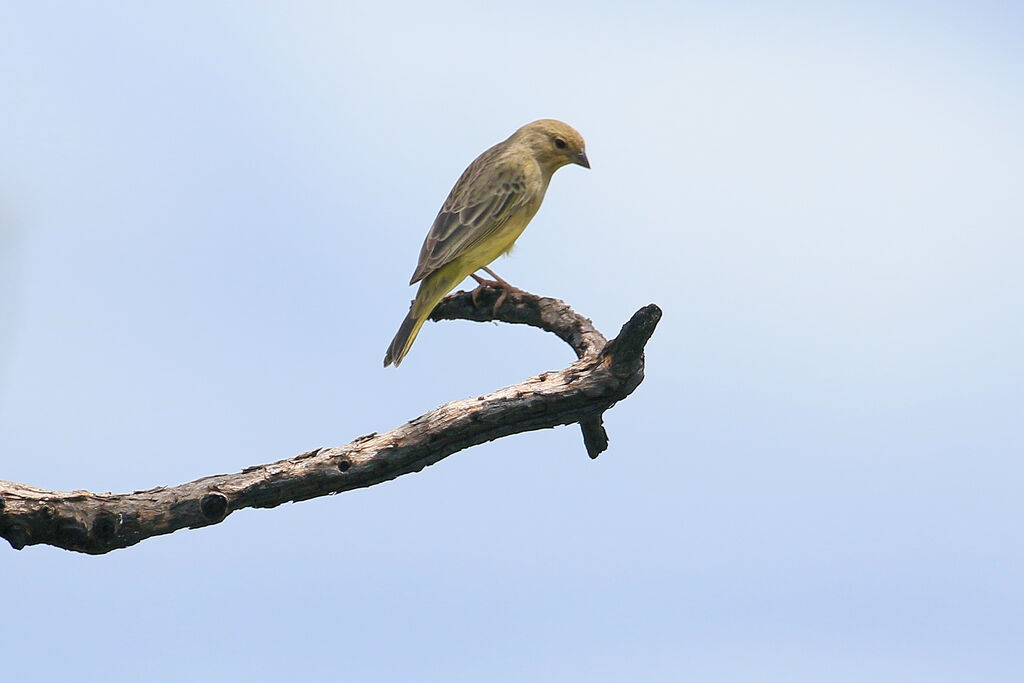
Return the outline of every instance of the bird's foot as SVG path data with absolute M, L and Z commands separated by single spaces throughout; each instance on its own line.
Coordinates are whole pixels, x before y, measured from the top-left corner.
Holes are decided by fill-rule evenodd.
M 492 309 L 492 315 L 496 315 L 501 306 L 510 292 L 522 292 L 523 290 L 513 286 L 497 276 L 495 280 L 488 280 L 472 274 L 473 279 L 479 284 L 471 293 L 471 299 L 475 307 L 479 308 L 480 306 L 478 299 L 480 292 L 487 288 L 499 288 L 501 292 Z

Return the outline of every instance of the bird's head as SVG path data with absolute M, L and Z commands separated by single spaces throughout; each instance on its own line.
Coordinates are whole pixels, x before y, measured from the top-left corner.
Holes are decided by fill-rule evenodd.
M 553 119 L 542 119 L 523 126 L 513 134 L 513 138 L 517 139 L 528 145 L 534 157 L 541 166 L 550 173 L 565 165 L 577 164 L 590 169 L 590 164 L 585 151 L 585 143 L 581 135 L 573 128 L 567 124 Z

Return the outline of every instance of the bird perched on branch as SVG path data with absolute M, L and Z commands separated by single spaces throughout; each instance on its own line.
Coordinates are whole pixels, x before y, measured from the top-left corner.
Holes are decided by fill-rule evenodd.
M 495 312 L 513 287 L 486 267 L 498 256 L 509 251 L 539 208 L 553 173 L 564 165 L 577 164 L 590 169 L 582 136 L 568 124 L 552 119 L 542 119 L 523 126 L 504 141 L 485 151 L 471 163 L 458 180 L 442 206 L 422 246 L 418 263 L 409 284 L 421 283 L 407 315 L 387 350 L 383 364 L 398 366 L 408 352 L 422 325 L 439 301 L 466 277 L 471 276 L 480 284 L 474 294 L 486 286 L 497 286 L 503 290 L 495 305 Z M 474 274 L 482 269 L 495 279 L 489 282 Z

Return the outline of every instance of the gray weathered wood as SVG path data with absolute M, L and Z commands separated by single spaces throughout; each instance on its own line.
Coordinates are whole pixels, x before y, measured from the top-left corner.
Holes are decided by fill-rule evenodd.
M 130 546 L 150 537 L 218 523 L 235 510 L 250 507 L 269 507 L 377 484 L 421 469 L 465 448 L 516 433 L 579 422 L 589 456 L 595 457 L 607 447 L 608 439 L 601 421 L 602 413 L 632 392 L 644 377 L 643 349 L 661 316 L 660 308 L 652 304 L 639 309 L 610 343 L 587 320 L 561 301 L 513 291 L 497 311 L 492 311 L 495 293 L 484 289 L 475 307 L 469 293 L 459 292 L 444 299 L 430 316 L 434 319 L 496 320 L 531 325 L 554 333 L 572 346 L 580 359 L 560 371 L 546 372 L 483 396 L 446 403 L 384 434 L 370 433 L 342 446 L 315 449 L 278 462 L 246 468 L 239 473 L 209 476 L 189 483 L 124 494 L 104 494 L 85 491 L 61 492 L 0 480 L 0 534 L 16 549 L 38 543 L 96 555 Z

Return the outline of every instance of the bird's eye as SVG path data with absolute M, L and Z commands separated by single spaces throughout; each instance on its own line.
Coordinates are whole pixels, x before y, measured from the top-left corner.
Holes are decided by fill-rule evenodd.
M 564 149 L 568 146 L 565 140 L 561 138 L 555 138 L 555 146 L 559 149 Z

